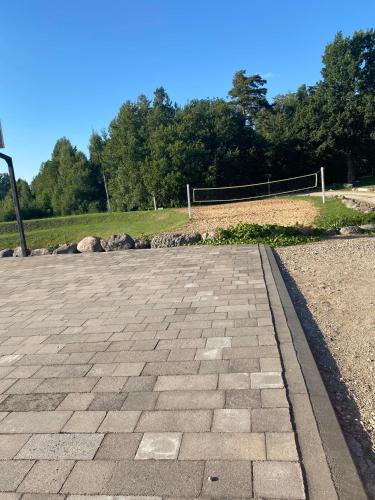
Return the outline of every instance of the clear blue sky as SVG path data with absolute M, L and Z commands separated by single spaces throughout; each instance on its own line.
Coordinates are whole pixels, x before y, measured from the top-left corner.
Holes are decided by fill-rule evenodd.
M 321 58 L 324 48 L 338 30 L 350 35 L 354 30 L 372 28 L 375 20 L 375 0 L 315 0 L 311 2 L 299 0 L 231 0 L 0 0 L 1 23 L 0 34 L 0 112 L 6 144 L 5 152 L 13 156 L 17 175 L 30 180 L 37 172 L 42 161 L 47 160 L 57 139 L 64 135 L 86 153 L 91 129 L 100 130 L 107 126 L 125 100 L 134 99 L 141 93 L 151 96 L 155 87 L 164 85 L 172 100 L 182 104 L 191 98 L 225 97 L 230 87 L 233 73 L 239 69 L 247 69 L 248 73 L 261 73 L 267 78 L 270 96 L 295 90 L 302 83 L 313 84 L 320 78 Z M 0 171 L 4 171 L 5 164 L 0 166 Z

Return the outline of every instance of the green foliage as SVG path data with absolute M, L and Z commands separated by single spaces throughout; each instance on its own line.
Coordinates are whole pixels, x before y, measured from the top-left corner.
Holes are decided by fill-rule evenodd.
M 375 222 L 375 213 L 365 214 L 347 207 L 338 199 L 332 198 L 327 199 L 324 205 L 319 198 L 311 197 L 304 197 L 301 199 L 306 199 L 313 202 L 319 209 L 319 214 L 315 222 L 315 226 L 322 229 L 338 229 L 344 226 L 359 225 Z
M 89 235 L 95 235 L 106 238 L 112 234 L 129 233 L 134 239 L 143 235 L 153 235 L 161 232 L 172 231 L 183 225 L 187 222 L 187 215 L 175 210 L 119 213 L 101 213 L 61 217 L 52 217 L 47 219 L 27 220 L 24 224 L 28 248 L 54 247 L 61 243 L 78 242 L 83 238 Z M 15 222 L 0 223 L 0 249 L 8 247 L 14 247 L 19 245 L 17 227 Z
M 229 244 L 267 244 L 276 247 L 293 245 L 317 241 L 321 233 L 319 229 L 313 230 L 312 234 L 306 235 L 301 234 L 301 229 L 296 227 L 287 227 L 275 225 L 241 224 L 225 229 L 219 229 L 217 238 L 213 240 L 205 240 L 204 244 L 218 245 Z
M 9 174 L 5 173 L 0 173 L 0 200 L 3 200 L 10 189 L 10 185 Z
M 256 117 L 260 110 L 266 109 L 269 106 L 266 98 L 267 90 L 265 87 L 266 81 L 258 73 L 247 77 L 246 74 L 246 70 L 240 70 L 235 73 L 232 83 L 234 87 L 227 93 L 232 99 L 232 103 L 240 108 L 243 114 L 250 123 L 253 124 Z

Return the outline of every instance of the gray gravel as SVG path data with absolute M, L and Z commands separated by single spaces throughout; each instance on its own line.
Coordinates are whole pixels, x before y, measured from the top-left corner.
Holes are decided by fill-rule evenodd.
M 284 277 L 302 323 L 348 442 L 370 497 L 375 499 L 375 455 L 374 451 L 375 435 L 375 238 L 370 236 L 349 238 L 340 237 L 312 244 L 276 249 L 282 264 Z

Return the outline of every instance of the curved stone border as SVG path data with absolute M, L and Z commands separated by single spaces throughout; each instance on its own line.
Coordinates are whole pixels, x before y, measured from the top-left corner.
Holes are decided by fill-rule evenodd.
M 309 499 L 314 500 L 364 500 L 368 499 L 347 445 L 328 395 L 287 289 L 272 250 L 269 246 L 259 245 L 266 282 L 276 331 L 284 365 L 284 373 L 287 383 L 288 396 L 292 404 L 295 428 L 297 433 L 299 449 L 302 459 Z

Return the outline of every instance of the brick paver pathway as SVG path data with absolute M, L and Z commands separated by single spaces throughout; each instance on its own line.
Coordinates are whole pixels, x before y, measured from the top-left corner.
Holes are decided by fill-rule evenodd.
M 95 498 L 164 498 L 221 497 L 305 499 L 305 490 L 282 372 L 279 353 L 259 251 L 257 246 L 238 246 L 126 251 L 121 253 L 66 256 L 52 256 L 2 260 L 0 266 L 0 492 L 15 492 L 1 497 L 8 499 L 68 498 L 72 500 Z

